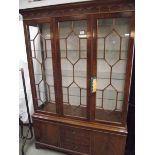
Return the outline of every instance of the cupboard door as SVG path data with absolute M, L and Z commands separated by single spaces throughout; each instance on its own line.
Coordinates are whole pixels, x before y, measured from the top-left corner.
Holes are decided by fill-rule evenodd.
M 50 145 L 59 146 L 59 126 L 54 124 L 50 124 L 52 123 L 36 120 L 34 120 L 34 130 L 36 141 L 39 142 L 44 143 Z
M 97 19 L 97 81 L 96 104 L 96 120 L 101 120 L 113 122 L 121 122 L 122 106 L 123 108 L 124 100 L 124 90 L 126 74 L 126 68 L 128 56 L 128 47 L 130 35 L 130 18 L 108 18 L 104 19 Z
M 59 21 L 58 23 L 59 39 L 59 45 L 61 64 L 62 81 L 63 101 L 63 109 L 64 115 L 69 116 L 82 118 L 86 118 L 87 116 L 87 20 L 66 20 L 64 21 Z
M 36 95 L 34 96 L 33 97 L 37 104 L 37 109 L 41 110 L 42 111 L 47 111 L 52 113 L 56 113 L 55 96 L 54 84 L 53 73 L 52 51 L 51 42 L 52 38 L 50 28 L 50 23 L 33 23 L 28 25 L 28 29 L 29 35 L 28 39 L 30 47 L 29 48 L 28 58 L 32 65 L 28 67 L 30 68 L 31 76 L 32 77 L 34 78 L 34 83 L 31 82 L 36 91 Z M 31 77 L 31 81 L 33 81 L 32 79 Z
M 117 135 L 105 133 L 101 133 L 95 132 L 93 134 L 93 153 L 91 154 L 96 155 L 124 155 L 124 151 L 126 140 L 126 136 Z
M 67 149 L 88 154 L 90 153 L 90 132 L 87 130 L 71 127 L 62 126 L 60 131 L 61 147 Z M 82 142 L 81 140 L 82 138 Z

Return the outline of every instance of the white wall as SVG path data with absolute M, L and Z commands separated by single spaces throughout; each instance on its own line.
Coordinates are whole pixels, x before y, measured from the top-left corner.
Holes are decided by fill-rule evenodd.
M 89 0 L 45 0 L 33 2 L 30 2 L 33 0 L 19 0 L 19 9 L 23 9 L 28 8 L 38 7 L 52 5 L 58 4 L 69 3 L 76 2 L 87 1 L 91 1 Z

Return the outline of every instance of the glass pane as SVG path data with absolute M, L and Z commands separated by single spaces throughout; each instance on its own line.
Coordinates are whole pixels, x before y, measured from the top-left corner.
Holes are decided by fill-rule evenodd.
M 86 102 L 87 94 L 86 90 L 87 78 L 87 22 L 84 20 L 80 20 L 78 21 L 71 21 L 59 22 L 59 37 L 60 49 L 61 61 L 62 81 L 63 93 L 63 97 L 64 115 L 72 116 L 77 117 L 86 118 Z
M 124 85 L 126 73 L 127 54 L 128 50 L 128 44 L 130 35 L 130 20 L 127 18 L 113 18 L 111 19 L 98 19 L 97 24 L 98 27 L 97 32 L 97 82 L 96 103 L 96 120 L 102 120 L 115 122 L 119 122 L 121 121 L 121 117 L 122 107 L 124 99 Z
M 34 71 L 35 82 L 37 94 L 38 106 L 40 110 L 56 113 L 55 98 L 54 86 L 53 75 L 52 55 L 51 52 L 52 52 L 51 45 L 50 26 L 49 24 L 36 24 L 29 26 L 30 39 L 30 41 L 32 55 L 32 59 Z

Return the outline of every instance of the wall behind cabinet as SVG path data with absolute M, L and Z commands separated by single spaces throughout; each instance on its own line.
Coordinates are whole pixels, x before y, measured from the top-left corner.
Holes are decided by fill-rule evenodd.
M 60 4 L 67 3 L 78 2 L 87 1 L 91 1 L 89 0 L 43 0 L 41 1 L 29 2 L 34 0 L 19 0 L 19 9 L 31 8 L 36 7 L 46 6 L 51 5 Z

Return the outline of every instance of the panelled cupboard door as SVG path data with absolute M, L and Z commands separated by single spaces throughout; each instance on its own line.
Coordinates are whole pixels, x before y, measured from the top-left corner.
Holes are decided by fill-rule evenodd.
M 30 73 L 31 79 L 31 83 L 33 98 L 35 102 L 37 109 L 46 112 L 50 112 L 55 114 L 56 112 L 55 88 L 53 71 L 53 66 L 52 41 L 51 25 L 50 21 L 46 23 L 40 22 L 36 23 L 36 22 L 27 24 L 28 38 L 29 49 L 27 51 L 29 66 Z
M 107 134 L 96 132 L 94 132 L 93 135 L 93 146 L 92 150 L 93 148 L 92 154 L 95 155 L 124 155 L 124 149 L 126 140 L 126 136 L 123 136 L 110 134 L 105 133 Z
M 59 146 L 59 126 L 54 124 L 48 123 L 50 122 L 45 122 L 37 120 L 34 120 L 34 130 L 36 141 L 42 143 L 49 144 L 47 145 Z
M 87 59 L 88 61 L 87 52 L 87 21 L 86 19 L 82 19 L 72 20 L 72 18 L 69 19 L 65 19 L 59 20 L 59 18 L 57 22 L 58 26 L 58 28 L 59 48 L 61 64 L 62 84 L 63 107 L 63 112 L 65 116 L 76 117 L 85 119 L 87 116 Z
M 62 126 L 60 132 L 61 147 L 67 149 L 73 150 L 74 151 L 81 152 L 86 154 L 90 154 L 90 132 L 87 130 L 82 129 L 78 128 L 70 127 L 66 126 Z

